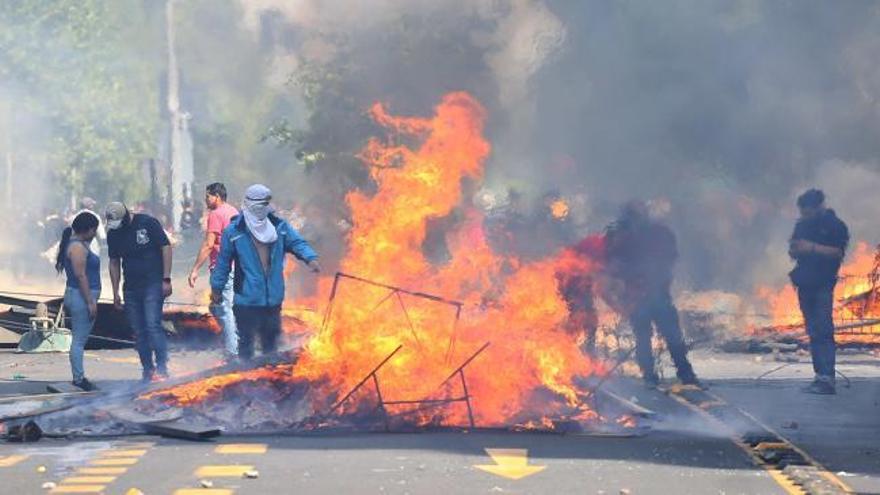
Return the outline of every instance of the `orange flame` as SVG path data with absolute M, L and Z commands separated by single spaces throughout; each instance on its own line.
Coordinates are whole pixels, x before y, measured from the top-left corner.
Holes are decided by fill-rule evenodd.
M 561 220 L 567 218 L 569 214 L 570 210 L 568 203 L 562 199 L 556 199 L 550 206 L 551 215 L 556 219 Z
M 880 343 L 880 325 L 872 325 L 858 326 L 861 321 L 880 319 L 880 295 L 871 275 L 876 271 L 879 252 L 873 251 L 867 243 L 859 242 L 848 260 L 840 270 L 840 280 L 835 289 L 835 300 L 834 321 L 838 329 L 836 340 L 840 343 Z M 802 317 L 795 288 L 789 284 L 780 289 L 764 286 L 756 288 L 756 298 L 763 302 L 769 314 L 771 324 L 762 329 L 800 335 L 804 333 Z
M 463 396 L 458 379 L 441 389 L 440 384 L 486 342 L 492 344 L 467 366 L 465 373 L 475 421 L 481 426 L 513 424 L 522 416 L 537 418 L 572 406 L 583 410 L 573 378 L 605 372 L 579 351 L 576 338 L 563 331 L 568 309 L 559 292 L 556 273 L 576 262 L 566 254 L 531 263 L 493 253 L 483 230 L 483 218 L 477 209 L 466 207 L 460 223 L 445 236 L 450 259 L 437 267 L 422 254 L 429 220 L 447 217 L 462 204 L 462 181 L 480 181 L 491 147 L 482 134 L 486 112 L 472 96 L 462 92 L 445 95 L 431 118 L 391 116 L 380 103 L 371 107 L 370 116 L 389 131 L 389 140 L 370 139 L 359 155 L 369 168 L 377 187 L 372 195 L 357 190 L 347 194 L 353 225 L 341 271 L 376 282 L 431 294 L 462 303 L 459 320 L 454 306 L 349 279 L 341 280 L 327 326 L 310 338 L 292 372 L 292 380 L 308 380 L 328 405 L 357 384 L 399 345 L 404 346 L 377 374 L 384 400 L 392 401 Z M 454 425 L 466 423 L 466 410 L 450 406 L 442 422 Z M 330 297 L 333 280 L 326 278 L 319 283 L 319 300 L 306 303 L 315 308 Z M 322 327 L 319 314 L 313 313 L 302 316 L 312 328 Z M 560 400 L 545 400 L 548 389 Z M 358 407 L 356 402 L 342 409 Z

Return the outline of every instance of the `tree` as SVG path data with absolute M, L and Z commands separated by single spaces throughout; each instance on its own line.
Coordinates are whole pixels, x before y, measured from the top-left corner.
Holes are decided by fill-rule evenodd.
M 136 0 L 45 0 L 37 2 L 9 1 L 0 6 L 0 79 L 6 81 L 7 90 L 24 96 L 13 104 L 37 121 L 40 131 L 16 136 L 16 141 L 48 152 L 50 168 L 59 186 L 74 196 L 89 195 L 102 200 L 143 198 L 147 189 L 140 166 L 144 160 L 155 156 L 160 114 L 158 99 L 158 67 L 162 46 L 155 14 L 147 3 Z

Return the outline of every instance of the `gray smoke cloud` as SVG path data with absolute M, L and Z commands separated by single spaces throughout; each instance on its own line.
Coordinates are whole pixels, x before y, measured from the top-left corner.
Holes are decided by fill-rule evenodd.
M 608 1 L 526 0 L 230 0 L 226 5 L 239 24 L 228 26 L 210 2 L 190 2 L 191 12 L 181 7 L 181 48 L 185 105 L 193 114 L 197 172 L 221 181 L 232 170 L 252 181 L 267 180 L 266 170 L 277 172 L 273 180 L 279 197 L 307 200 L 329 195 L 321 170 L 307 178 L 289 151 L 236 152 L 249 149 L 237 129 L 209 129 L 211 114 L 235 112 L 251 135 L 284 116 L 296 127 L 319 134 L 316 149 L 348 140 L 342 148 L 351 156 L 368 133 L 354 134 L 361 122 L 346 127 L 338 117 L 378 100 L 387 102 L 394 113 L 426 114 L 445 92 L 464 89 L 475 95 L 488 110 L 487 134 L 493 145 L 485 186 L 497 192 L 517 188 L 534 209 L 546 193 L 569 195 L 579 235 L 598 230 L 613 218 L 620 203 L 639 196 L 668 206 L 667 218 L 678 233 L 682 255 L 679 285 L 692 289 L 748 290 L 756 283 L 783 283 L 789 265 L 784 246 L 795 219 L 794 198 L 806 187 L 822 187 L 857 239 L 876 243 L 877 202 L 870 197 L 880 184 L 880 70 L 875 60 L 880 47 L 880 4 L 867 0 L 845 2 L 732 0 Z M 310 118 L 305 88 L 288 80 L 311 63 L 358 69 L 339 73 L 340 101 L 318 103 L 318 118 Z M 271 89 L 273 99 L 284 93 L 282 106 L 267 97 L 229 110 L 226 96 L 248 93 L 257 83 Z M 227 65 L 214 46 L 224 46 L 236 54 Z M 216 157 L 207 152 L 226 146 L 231 154 Z M 546 239 L 552 248 L 569 239 Z M 236 195 L 245 184 L 229 184 Z M 146 51 L 162 54 L 161 44 Z M 224 44 L 205 44 L 208 38 Z
M 832 204 L 852 227 L 854 239 L 874 242 L 876 202 L 871 199 L 880 179 L 876 157 L 880 151 L 880 73 L 874 57 L 880 47 L 880 5 L 864 0 L 832 5 L 824 2 L 700 1 L 642 2 L 490 0 L 480 1 L 375 1 L 371 2 L 243 0 L 246 24 L 255 31 L 268 11 L 282 14 L 305 41 L 291 50 L 297 58 L 332 57 L 335 49 L 326 32 L 344 32 L 355 44 L 394 27 L 406 15 L 433 19 L 437 38 L 460 33 L 463 24 L 482 67 L 447 66 L 443 74 L 429 69 L 444 63 L 441 52 L 421 60 L 394 60 L 402 74 L 423 72 L 443 81 L 426 82 L 427 86 L 472 90 L 492 112 L 488 131 L 494 145 L 487 185 L 501 189 L 514 183 L 534 200 L 548 191 L 581 193 L 590 199 L 581 205 L 591 213 L 585 228 L 598 229 L 614 216 L 618 204 L 632 197 L 667 199 L 671 206 L 667 219 L 678 230 L 682 252 L 681 281 L 686 287 L 746 290 L 756 282 L 783 282 L 789 265 L 784 245 L 796 216 L 792 201 L 804 187 L 825 187 Z M 409 102 L 391 88 L 373 87 L 374 97 L 422 109 L 432 102 Z M 484 71 L 491 77 L 475 78 L 472 73 Z

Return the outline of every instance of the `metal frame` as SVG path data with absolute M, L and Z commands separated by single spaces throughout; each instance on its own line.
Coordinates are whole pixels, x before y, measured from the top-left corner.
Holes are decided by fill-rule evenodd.
M 403 348 L 402 344 L 397 346 L 392 352 L 375 367 L 350 391 L 340 400 L 335 403 L 324 416 L 325 418 L 331 415 L 343 404 L 347 401 L 368 382 L 372 380 L 378 403 L 377 408 L 382 414 L 386 432 L 391 432 L 390 420 L 392 416 L 388 411 L 388 406 L 403 405 L 410 405 L 423 406 L 400 415 L 404 415 L 430 408 L 460 402 L 465 402 L 467 409 L 470 428 L 476 428 L 472 407 L 471 398 L 468 390 L 464 369 L 491 344 L 486 342 L 456 369 L 438 386 L 439 390 L 458 374 L 463 392 L 462 396 L 440 399 L 433 399 L 427 398 L 419 400 L 395 400 L 389 401 L 384 398 L 377 373 L 398 352 Z
M 321 333 L 325 331 L 330 323 L 339 286 L 342 280 L 347 279 L 388 290 L 389 294 L 373 307 L 371 311 L 375 311 L 386 302 L 392 298 L 396 299 L 405 317 L 414 339 L 421 349 L 422 344 L 411 319 L 402 295 L 407 295 L 432 301 L 456 308 L 455 317 L 446 356 L 447 364 L 451 360 L 457 339 L 457 328 L 464 303 L 431 294 L 406 289 L 396 286 L 385 284 L 342 272 L 336 272 L 327 307 L 321 325 Z

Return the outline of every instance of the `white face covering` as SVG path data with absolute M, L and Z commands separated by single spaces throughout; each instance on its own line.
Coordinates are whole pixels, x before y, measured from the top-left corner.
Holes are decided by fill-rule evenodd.
M 262 200 L 258 201 L 245 198 L 242 207 L 242 211 L 248 229 L 251 233 L 259 242 L 267 244 L 277 241 L 277 232 L 274 225 L 269 221 L 268 216 L 273 210 L 267 201 Z
M 110 230 L 115 230 L 121 227 L 122 225 L 122 219 L 118 220 L 107 221 L 107 229 Z

